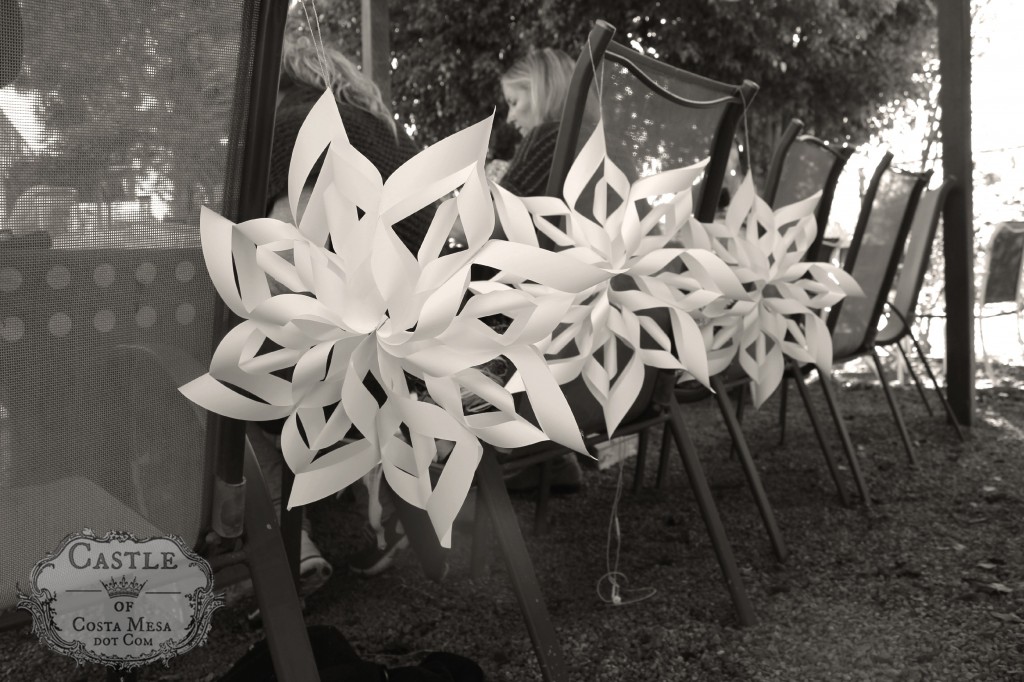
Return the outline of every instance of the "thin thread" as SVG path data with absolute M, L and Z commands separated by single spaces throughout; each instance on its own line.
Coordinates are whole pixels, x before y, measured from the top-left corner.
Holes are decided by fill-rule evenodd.
M 744 142 L 747 158 L 748 174 L 753 169 L 753 151 L 750 144 L 749 137 L 749 131 L 747 115 L 748 106 L 742 85 L 739 90 L 740 99 L 743 105 L 742 119 L 744 134 Z
M 312 41 L 320 64 L 324 81 L 326 88 L 333 91 L 332 80 L 329 75 L 328 62 L 321 32 L 315 0 L 309 0 L 313 10 L 313 18 L 316 27 L 315 32 L 310 19 L 309 12 L 306 6 L 306 0 L 300 0 L 307 26 L 310 32 Z
M 623 606 L 633 604 L 653 597 L 658 591 L 654 588 L 648 588 L 637 590 L 636 596 L 626 598 L 623 594 L 624 587 L 628 582 L 628 578 L 625 574 L 618 570 L 621 553 L 621 529 L 618 517 L 618 506 L 621 498 L 623 485 L 624 457 L 620 457 L 618 463 L 619 469 L 615 496 L 613 502 L 607 537 L 606 550 L 606 564 L 607 572 L 598 579 L 596 586 L 598 596 L 601 601 L 617 606 Z M 610 592 L 608 596 L 603 593 L 602 586 L 606 581 L 610 586 Z M 625 441 L 620 441 L 616 447 L 625 447 Z M 615 546 L 612 550 L 613 536 Z

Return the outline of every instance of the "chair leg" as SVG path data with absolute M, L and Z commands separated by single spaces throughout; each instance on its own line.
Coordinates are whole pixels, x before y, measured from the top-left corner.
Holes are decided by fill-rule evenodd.
M 485 575 L 491 536 L 489 522 L 490 513 L 483 498 L 478 491 L 477 493 L 475 514 L 473 522 L 471 555 L 470 560 L 470 571 L 472 579 L 480 579 Z
M 282 539 L 276 510 L 270 499 L 259 465 L 251 448 L 247 442 L 244 461 L 244 474 L 246 481 L 245 525 L 246 529 L 245 552 L 262 617 L 262 621 L 277 678 L 283 682 L 317 681 L 319 677 L 304 621 L 300 602 Z
M 645 428 L 638 433 L 638 447 L 636 465 L 635 464 L 632 492 L 636 495 L 641 490 L 645 473 L 649 434 L 649 429 Z
M 895 343 L 898 348 L 910 375 L 913 380 L 918 393 L 929 415 L 934 417 L 934 412 L 927 399 L 923 384 L 911 364 L 910 359 L 903 346 L 902 341 Z
M 535 512 L 534 525 L 534 534 L 538 536 L 546 533 L 549 524 L 548 521 L 549 505 L 551 494 L 551 484 L 554 464 L 552 459 L 548 458 L 543 461 L 540 465 L 541 469 Z
M 280 521 L 282 537 L 296 587 L 298 587 L 300 578 L 301 544 L 301 534 L 304 511 L 304 507 L 295 507 L 289 510 L 282 503 L 280 513 Z M 281 467 L 281 500 L 289 499 L 294 480 L 294 475 L 288 467 Z
M 983 356 L 983 363 L 986 374 L 993 388 L 997 385 L 990 357 L 987 352 L 985 341 L 984 326 L 985 317 L 982 315 L 977 318 L 977 327 L 981 343 L 981 347 Z
M 882 387 L 895 421 L 909 461 L 912 466 L 917 464 L 910 436 L 903 418 L 891 389 L 884 375 L 884 371 L 882 365 L 881 360 L 876 350 L 872 349 L 871 353 L 875 367 L 879 375 Z
M 744 415 L 746 399 L 747 394 L 745 385 L 740 385 L 737 389 L 736 394 L 737 392 L 735 411 L 736 418 L 741 424 Z
M 741 384 L 734 389 L 733 394 L 735 403 L 734 414 L 738 424 L 742 425 L 742 421 L 744 413 L 745 397 L 746 397 L 745 386 Z M 735 439 L 733 439 L 730 449 L 730 457 L 741 457 Z M 719 380 L 718 384 L 724 389 L 724 383 Z M 728 394 L 725 395 L 728 399 Z
M 477 470 L 478 493 L 491 517 L 495 535 L 505 559 L 514 589 L 545 680 L 552 681 L 568 680 L 568 673 L 562 651 L 541 594 L 539 583 L 530 558 L 498 464 L 492 453 L 485 449 L 483 456 Z
M 779 424 L 780 434 L 779 441 L 779 445 L 785 444 L 786 428 L 787 404 L 788 400 L 788 390 L 789 376 L 784 374 L 781 384 L 780 389 Z
M 790 365 L 790 371 L 794 376 L 794 381 L 799 395 L 803 403 L 825 461 L 828 470 L 837 490 L 841 504 L 845 507 L 852 506 L 846 487 L 841 478 L 837 464 L 827 443 L 822 428 L 812 404 L 804 379 L 803 373 L 797 363 L 793 362 Z
M 670 437 L 671 433 L 666 424 L 662 428 L 662 435 L 659 458 L 659 463 L 656 480 L 656 489 L 661 490 L 667 478 L 669 464 L 670 446 Z
M 788 551 L 776 522 L 773 510 L 768 500 L 739 421 L 730 403 L 724 384 L 719 376 L 713 376 L 710 381 L 737 453 L 750 489 L 754 497 L 777 559 L 782 563 L 788 558 Z
M 706 526 L 724 578 L 736 610 L 741 626 L 752 626 L 757 622 L 752 607 L 743 584 L 731 545 L 728 540 L 715 503 L 694 446 L 685 428 L 682 411 L 674 396 L 669 396 L 669 425 L 701 514 Z
M 863 503 L 867 507 L 871 506 L 870 498 L 849 434 L 838 408 L 837 400 L 831 385 L 831 377 L 827 376 L 818 369 L 820 384 L 843 447 L 857 487 Z
M 965 442 L 965 437 L 961 427 L 951 407 L 945 394 L 939 385 L 935 375 L 922 348 L 915 336 L 911 332 L 910 337 L 916 349 L 928 375 L 937 393 L 947 415 L 947 420 L 953 425 L 958 437 L 961 442 Z

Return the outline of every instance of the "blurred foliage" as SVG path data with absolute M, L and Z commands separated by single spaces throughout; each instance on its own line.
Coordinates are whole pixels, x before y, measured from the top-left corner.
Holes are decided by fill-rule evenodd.
M 429 3 L 391 3 L 391 53 L 397 63 L 392 82 L 395 109 L 405 123 L 415 125 L 420 140 L 426 145 L 489 114 L 496 105 L 504 117 L 498 80 L 501 73 L 532 46 L 558 46 L 576 58 L 595 19 L 604 19 L 618 28 L 616 38 L 673 65 L 726 82 L 754 81 L 762 87 L 748 114 L 748 123 L 756 168 L 765 168 L 773 145 L 791 117 L 802 118 L 808 131 L 824 138 L 858 144 L 886 122 L 879 109 L 896 101 L 924 97 L 929 86 L 918 74 L 935 53 L 936 11 L 931 0 L 693 0 L 687 2 L 594 0 L 500 0 L 484 4 L 439 0 Z M 316 5 L 325 39 L 339 41 L 348 54 L 359 57 L 361 5 L 357 0 L 319 0 Z M 509 131 L 497 125 L 495 141 L 499 156 L 509 153 Z
M 617 38 L 674 65 L 732 83 L 748 77 L 762 87 L 747 116 L 755 169 L 766 167 L 772 145 L 790 117 L 801 117 L 815 135 L 857 143 L 886 122 L 881 106 L 926 94 L 927 80 L 917 76 L 934 46 L 935 12 L 930 0 L 691 0 L 687 3 L 641 0 L 627 5 L 616 0 L 495 0 L 486 4 L 439 0 L 428 3 L 390 3 L 393 105 L 402 122 L 415 128 L 417 139 L 425 146 L 498 110 L 492 148 L 495 157 L 509 157 L 518 135 L 504 123 L 505 109 L 498 82 L 501 73 L 533 46 L 557 46 L 577 56 L 595 19 L 604 18 L 618 28 Z M 57 0 L 37 0 L 25 5 L 26 49 L 24 69 L 13 87 L 32 100 L 47 143 L 42 153 L 10 176 L 21 183 L 69 184 L 78 187 L 81 200 L 127 198 L 149 194 L 189 199 L 171 211 L 184 217 L 199 201 L 217 204 L 225 173 L 234 91 L 240 4 L 208 0 L 170 0 L 160 3 L 107 0 L 70 4 Z M 356 0 L 319 0 L 316 4 L 322 35 L 358 60 L 362 4 Z M 306 24 L 301 5 L 293 7 L 293 26 Z
M 12 87 L 34 103 L 35 115 L 42 131 L 42 150 L 19 160 L 11 176 L 15 193 L 35 184 L 76 187 L 81 201 L 122 200 L 149 195 L 184 201 L 187 206 L 170 205 L 172 213 L 198 215 L 198 202 L 216 201 L 223 192 L 237 75 L 238 36 L 242 19 L 241 4 L 206 0 L 171 0 L 159 3 L 140 3 L 129 0 L 96 0 L 86 3 L 67 3 L 60 0 L 34 0 L 24 8 L 25 52 L 21 74 Z

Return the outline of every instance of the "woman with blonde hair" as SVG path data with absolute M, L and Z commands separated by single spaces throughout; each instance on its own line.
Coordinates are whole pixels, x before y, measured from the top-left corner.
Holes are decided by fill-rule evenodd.
M 550 47 L 532 51 L 514 63 L 500 78 L 501 88 L 508 107 L 507 121 L 523 135 L 523 139 L 517 148 L 500 183 L 503 187 L 520 196 L 537 196 L 545 193 L 553 157 L 561 117 L 574 67 L 573 60 L 562 51 Z

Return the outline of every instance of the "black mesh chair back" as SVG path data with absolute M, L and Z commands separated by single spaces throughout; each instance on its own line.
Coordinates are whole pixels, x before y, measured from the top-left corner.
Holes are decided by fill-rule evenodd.
M 756 94 L 758 86 L 749 80 L 740 85 L 728 85 L 667 65 L 611 40 L 616 29 L 606 22 L 597 21 L 577 62 L 563 113 L 547 191 L 550 196 L 561 196 L 563 184 L 579 148 L 585 143 L 597 122 L 593 110 L 595 88 L 610 159 L 632 180 L 663 171 L 689 166 L 705 159 L 710 159 L 694 198 L 694 215 L 707 222 L 715 217 L 736 130 L 745 109 Z M 583 430 L 600 425 L 600 410 L 581 380 L 564 388 Z M 657 371 L 648 367 L 645 382 L 631 417 L 643 412 L 654 397 Z M 585 192 L 577 208 L 586 213 L 594 195 Z M 595 71 L 600 77 L 595 84 Z
M 838 180 L 853 150 L 849 147 L 838 148 L 810 135 L 801 135 L 793 140 L 790 146 L 780 155 L 781 150 L 777 150 L 766 186 L 766 199 L 774 209 L 803 200 L 817 192 L 822 192 L 815 214 L 818 228 L 815 239 L 807 252 L 807 260 L 822 260 L 822 244 Z M 779 158 L 777 167 L 775 158 Z
M 800 119 L 791 119 L 776 144 L 773 150 L 763 188 L 760 196 L 771 206 L 777 205 L 775 199 L 778 189 L 781 175 L 792 145 L 803 130 L 804 124 Z
M 741 116 L 757 92 L 758 86 L 749 80 L 740 85 L 731 85 L 705 78 L 665 64 L 611 40 L 615 29 L 605 22 L 598 21 L 578 60 L 564 111 L 548 187 L 548 195 L 559 196 L 576 151 L 588 137 L 596 121 L 587 109 L 596 70 L 601 76 L 596 84 L 609 156 L 631 180 L 658 172 L 688 166 L 711 157 L 695 200 L 695 216 L 709 222 L 714 216 L 729 158 L 730 148 Z
M 240 429 L 221 428 L 179 394 L 176 387 L 205 369 L 226 320 L 205 269 L 199 235 L 199 211 L 203 204 L 235 221 L 263 215 L 281 39 L 284 5 L 270 2 L 67 3 L 37 0 L 22 3 L 24 59 L 16 78 L 1 91 L 6 102 L 18 103 L 0 112 L 0 175 L 4 180 L 0 214 L 0 518 L 0 613 L 16 604 L 15 582 L 26 588 L 31 567 L 71 531 L 128 531 L 139 537 L 174 534 L 197 547 L 211 525 L 213 470 L 234 471 L 240 482 L 243 442 Z M 10 45 L 7 25 L 0 25 L 0 53 Z
M 919 198 L 931 175 L 930 171 L 921 174 L 902 172 L 890 167 L 891 155 L 887 153 L 877 168 L 867 191 L 844 268 L 860 284 L 865 296 L 847 298 L 831 312 L 829 320 L 833 343 L 833 355 L 836 361 L 843 361 L 870 351 L 877 333 L 877 327 L 899 263 Z
M 928 266 L 933 244 L 946 197 L 956 183 L 952 178 L 947 178 L 940 187 L 923 192 L 915 211 L 905 252 L 888 302 L 891 310 L 895 312 L 887 317 L 886 324 L 875 339 L 876 345 L 887 345 L 897 342 L 909 333 L 917 306 L 917 302 Z

